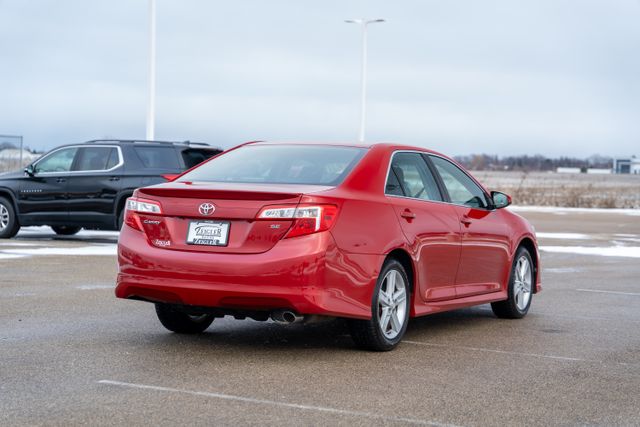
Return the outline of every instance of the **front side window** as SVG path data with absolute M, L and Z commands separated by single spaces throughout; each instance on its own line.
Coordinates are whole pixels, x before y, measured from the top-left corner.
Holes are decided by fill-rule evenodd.
M 248 183 L 332 185 L 339 185 L 346 176 L 365 153 L 366 149 L 357 147 L 283 144 L 284 145 L 247 145 L 224 153 L 181 177 L 179 181 L 198 181 Z
M 430 158 L 443 181 L 445 187 L 448 193 L 452 203 L 477 208 L 487 208 L 488 205 L 484 191 L 464 172 L 454 164 L 440 157 L 430 156 Z
M 435 180 L 421 154 L 415 153 L 401 152 L 394 155 L 392 161 L 387 181 L 386 194 L 393 195 L 403 195 L 408 197 L 426 200 L 439 201 L 443 200 Z
M 74 171 L 99 171 L 113 168 L 118 162 L 118 158 L 117 149 L 113 147 L 84 147 L 79 148 L 76 162 L 73 168 Z
M 72 147 L 58 150 L 46 156 L 35 165 L 35 173 L 66 172 L 70 171 L 75 156 L 78 149 L 77 147 Z

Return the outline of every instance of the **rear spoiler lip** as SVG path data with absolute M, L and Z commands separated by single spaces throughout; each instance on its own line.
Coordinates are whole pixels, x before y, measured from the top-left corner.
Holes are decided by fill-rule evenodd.
M 300 199 L 304 194 L 312 194 L 332 189 L 336 187 L 317 186 L 317 191 L 309 191 L 307 186 L 303 192 L 301 188 L 296 189 L 295 186 L 289 191 L 280 191 L 269 189 L 262 190 L 258 189 L 226 188 L 191 188 L 184 186 L 170 185 L 173 183 L 169 183 L 138 189 L 137 193 L 141 195 L 161 197 L 174 197 L 195 199 L 246 200 L 277 201 L 282 200 Z

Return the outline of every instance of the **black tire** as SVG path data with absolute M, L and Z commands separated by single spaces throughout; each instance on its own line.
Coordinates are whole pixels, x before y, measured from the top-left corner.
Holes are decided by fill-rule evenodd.
M 214 319 L 214 316 L 209 314 L 197 315 L 193 316 L 177 309 L 172 305 L 160 303 L 156 303 L 155 306 L 158 318 L 165 328 L 173 332 L 183 334 L 194 334 L 203 332 L 210 326 Z
M 8 239 L 14 237 L 18 233 L 20 226 L 15 210 L 11 201 L 4 197 L 0 197 L 0 239 Z
M 58 235 L 68 236 L 77 234 L 82 228 L 83 227 L 73 226 L 51 226 L 54 232 Z
M 535 271 L 531 256 L 527 249 L 520 247 L 517 251 L 512 264 L 508 288 L 508 297 L 506 300 L 495 302 L 491 304 L 492 309 L 495 315 L 500 318 L 511 319 L 516 319 L 524 317 L 527 313 L 531 304 L 533 293 L 533 287 L 535 287 Z M 528 277 L 529 282 L 528 287 L 528 294 L 525 300 L 525 294 L 518 292 L 519 287 L 524 283 L 524 291 L 527 287 L 526 280 L 522 281 L 522 273 L 517 272 L 518 267 L 521 260 L 527 261 L 528 269 L 524 274 Z
M 405 334 L 409 319 L 411 294 L 410 290 L 411 286 L 404 268 L 400 262 L 392 258 L 385 260 L 373 293 L 371 305 L 372 317 L 368 320 L 361 320 L 349 319 L 348 324 L 352 338 L 358 347 L 372 351 L 388 351 L 394 349 L 400 342 Z M 398 302 L 395 311 L 397 317 L 393 317 L 394 309 L 392 309 L 385 326 L 383 327 L 381 318 L 385 316 L 385 310 L 381 305 L 381 291 L 384 285 L 387 291 L 389 285 L 384 283 L 391 271 L 397 273 L 403 281 L 404 291 L 404 301 L 399 300 L 391 303 Z M 402 313 L 402 304 L 404 308 L 401 327 L 394 330 L 393 322 L 397 324 Z M 387 333 L 398 334 L 390 337 Z M 392 330 L 386 331 L 388 326 Z
M 123 226 L 124 220 L 125 209 L 123 207 L 120 212 L 118 216 L 118 220 L 117 225 L 118 231 L 121 231 Z

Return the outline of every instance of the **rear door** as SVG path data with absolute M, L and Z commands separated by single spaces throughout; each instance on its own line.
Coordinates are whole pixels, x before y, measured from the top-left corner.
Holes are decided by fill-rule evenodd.
M 68 199 L 69 221 L 77 225 L 90 224 L 109 226 L 114 224 L 115 201 L 121 186 L 121 181 L 123 166 L 123 160 L 120 147 L 108 145 L 93 145 L 80 147 L 68 178 Z
M 392 158 L 385 191 L 388 200 L 393 206 L 405 235 L 418 262 L 417 269 L 417 284 L 421 298 L 426 301 L 436 301 L 456 298 L 455 281 L 460 255 L 460 224 L 453 206 L 443 203 L 443 197 L 433 176 L 421 154 L 416 152 L 395 152 Z
M 509 244 L 508 227 L 504 222 L 499 211 L 491 209 L 488 198 L 483 189 L 461 169 L 453 163 L 441 157 L 430 155 L 429 158 L 446 191 L 448 199 L 454 208 L 461 225 L 462 237 L 462 248 L 459 268 L 456 281 L 456 293 L 458 297 L 463 297 L 492 292 L 500 290 L 501 286 L 509 267 Z
M 34 176 L 27 177 L 22 181 L 18 198 L 18 202 L 20 214 L 25 216 L 27 224 L 53 224 L 65 222 L 68 218 L 67 182 L 74 159 L 79 147 L 64 147 L 53 151 L 40 159 L 34 164 Z

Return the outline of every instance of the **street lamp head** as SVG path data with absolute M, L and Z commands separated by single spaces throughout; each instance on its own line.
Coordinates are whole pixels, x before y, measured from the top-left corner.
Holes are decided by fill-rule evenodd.
M 346 23 L 351 23 L 362 24 L 363 22 L 363 20 L 361 19 L 348 19 L 350 20 L 345 20 Z
M 375 20 L 370 20 L 366 22 L 368 23 L 381 23 L 386 21 L 383 19 L 373 19 Z

